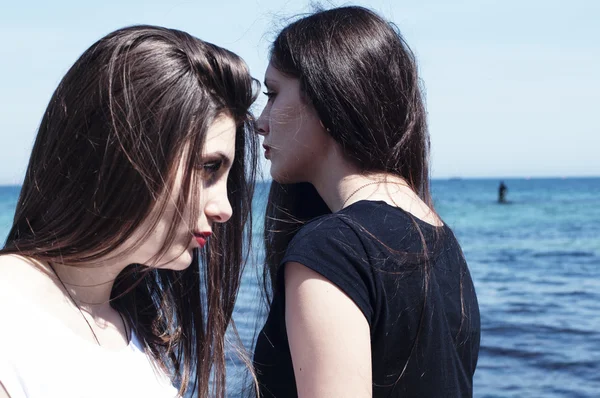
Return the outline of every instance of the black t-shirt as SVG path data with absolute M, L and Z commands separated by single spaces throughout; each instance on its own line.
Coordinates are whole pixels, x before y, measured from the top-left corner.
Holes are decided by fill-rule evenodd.
M 321 274 L 347 294 L 361 310 L 369 323 L 371 335 L 373 397 L 472 397 L 472 382 L 478 356 L 480 337 L 480 320 L 477 299 L 469 271 L 456 238 L 448 227 L 435 227 L 413 217 L 405 211 L 382 202 L 359 201 L 336 213 L 318 218 L 303 226 L 289 245 L 282 263 L 297 262 Z M 283 267 L 280 267 L 271 308 L 266 323 L 257 340 L 254 357 L 254 364 L 263 397 L 287 398 L 298 396 L 285 325 L 285 295 Z

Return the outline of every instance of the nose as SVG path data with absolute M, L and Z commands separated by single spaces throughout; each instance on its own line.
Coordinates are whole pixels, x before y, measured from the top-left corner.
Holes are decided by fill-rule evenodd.
M 256 122 L 256 133 L 260 135 L 265 136 L 269 133 L 268 109 L 269 105 L 267 104 L 263 110 L 260 116 Z
M 205 214 L 208 220 L 212 222 L 223 223 L 227 222 L 231 218 L 232 214 L 232 208 L 227 196 L 227 192 L 223 192 L 225 193 L 220 194 L 207 202 L 204 209 Z

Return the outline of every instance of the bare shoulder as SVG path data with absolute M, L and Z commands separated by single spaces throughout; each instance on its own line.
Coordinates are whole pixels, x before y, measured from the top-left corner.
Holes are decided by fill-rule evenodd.
M 0 255 L 0 294 L 3 298 L 0 302 L 0 309 L 4 301 L 6 304 L 6 297 L 9 296 L 14 299 L 25 298 L 35 299 L 48 286 L 50 281 L 47 269 L 39 262 L 23 256 L 8 254 L 10 255 Z M 15 302 L 12 299 L 8 302 Z
M 5 354 L 4 349 L 15 355 L 13 348 L 21 345 L 33 338 L 37 338 L 48 329 L 47 317 L 51 315 L 53 319 L 58 296 L 56 286 L 48 271 L 43 264 L 27 257 L 16 255 L 0 255 L 0 322 L 11 327 L 0 328 L 0 357 Z
M 0 281 L 4 281 L 7 279 L 11 279 L 11 284 L 22 277 L 38 278 L 43 277 L 47 277 L 47 268 L 40 262 L 24 256 L 13 254 L 7 254 L 3 255 L 0 255 Z

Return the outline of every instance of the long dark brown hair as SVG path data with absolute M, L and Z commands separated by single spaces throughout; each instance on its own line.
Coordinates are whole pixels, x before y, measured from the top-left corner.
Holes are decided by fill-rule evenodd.
M 93 44 L 69 70 L 54 93 L 41 122 L 19 198 L 13 225 L 1 254 L 20 254 L 40 261 L 57 262 L 72 266 L 114 256 L 129 237 L 150 217 L 155 224 L 164 212 L 166 202 L 159 199 L 173 191 L 176 172 L 180 164 L 185 172 L 176 201 L 180 211 L 188 206 L 192 209 L 190 220 L 175 216 L 167 238 L 156 257 L 162 257 L 174 241 L 176 232 L 181 224 L 195 225 L 201 210 L 198 201 L 202 184 L 201 155 L 207 129 L 218 117 L 225 115 L 236 120 L 235 158 L 227 183 L 233 215 L 228 222 L 214 225 L 209 247 L 194 256 L 194 263 L 184 271 L 161 270 L 132 264 L 116 278 L 111 296 L 111 305 L 123 314 L 157 365 L 173 372 L 181 394 L 192 391 L 199 396 L 224 396 L 225 380 L 224 335 L 230 322 L 245 260 L 244 243 L 251 230 L 249 214 L 254 187 L 258 145 L 249 108 L 255 99 L 257 84 L 242 59 L 229 51 L 176 30 L 150 26 L 135 26 L 114 31 Z
M 294 22 L 283 29 L 272 44 L 270 56 L 271 65 L 284 75 L 299 79 L 302 99 L 314 107 L 325 129 L 339 145 L 345 158 L 365 175 L 377 173 L 401 177 L 436 216 L 430 191 L 429 157 L 430 141 L 427 125 L 424 98 L 415 57 L 396 26 L 370 10 L 360 7 L 343 7 L 313 13 Z M 263 288 L 268 299 L 278 287 L 276 276 L 287 247 L 299 229 L 308 221 L 331 212 L 311 183 L 283 184 L 273 181 L 271 185 L 264 223 L 264 237 L 266 256 L 263 278 Z M 425 322 L 427 300 L 429 289 L 431 256 L 439 247 L 443 233 L 441 227 L 435 230 L 433 242 L 427 240 L 417 221 L 413 216 L 413 226 L 421 240 L 423 251 L 419 253 L 391 251 L 400 264 L 419 264 L 423 277 L 423 295 L 421 317 L 413 351 Z M 357 225 L 368 236 L 378 241 L 376 236 Z M 401 379 L 408 365 L 409 358 L 396 381 Z
M 386 173 L 402 177 L 416 194 L 433 210 L 429 184 L 429 154 L 430 144 L 425 109 L 415 57 L 395 26 L 368 9 L 360 7 L 344 7 L 318 12 L 300 19 L 284 28 L 273 42 L 270 56 L 271 64 L 285 75 L 299 79 L 302 97 L 313 106 L 325 128 L 341 147 L 345 157 L 363 173 Z M 265 220 L 264 234 L 268 278 L 273 285 L 276 271 L 289 243 L 301 225 L 310 219 L 331 212 L 311 184 L 281 184 L 274 181 L 271 186 Z

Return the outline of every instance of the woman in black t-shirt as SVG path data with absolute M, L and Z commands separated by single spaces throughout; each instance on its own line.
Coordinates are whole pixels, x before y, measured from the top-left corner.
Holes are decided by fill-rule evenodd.
M 266 263 L 265 278 L 272 289 L 270 313 L 258 340 L 253 361 L 263 397 L 472 397 L 472 381 L 478 356 L 480 332 L 478 304 L 469 271 L 456 238 L 433 209 L 429 188 L 429 136 L 414 56 L 394 26 L 371 11 L 358 7 L 345 7 L 315 13 L 286 26 L 272 45 L 270 63 L 265 76 L 268 102 L 256 126 L 264 138 L 265 157 L 271 161 L 272 183 L 265 222 Z

